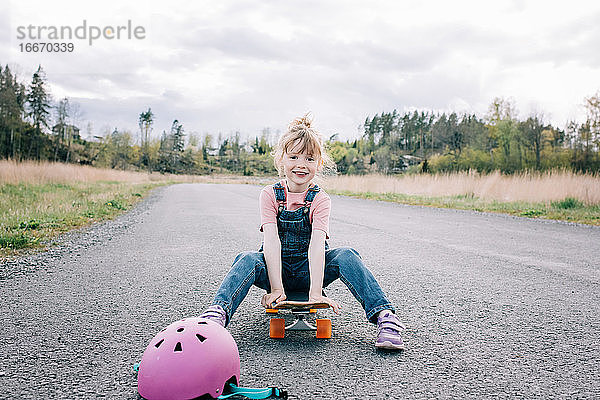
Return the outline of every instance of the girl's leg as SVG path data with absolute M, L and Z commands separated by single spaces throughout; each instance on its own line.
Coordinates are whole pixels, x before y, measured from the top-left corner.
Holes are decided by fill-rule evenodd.
M 377 314 L 383 310 L 389 310 L 394 311 L 393 307 L 386 297 L 377 281 L 365 265 L 357 251 L 349 247 L 341 247 L 327 250 L 325 257 L 325 267 L 324 286 L 327 286 L 335 280 L 339 278 L 349 289 L 362 306 L 365 311 L 368 320 L 373 323 L 377 323 Z
M 270 287 L 264 257 L 262 252 L 244 252 L 237 255 L 230 270 L 224 279 L 214 298 L 213 305 L 219 305 L 227 312 L 227 324 L 247 294 L 253 284 L 268 291 Z

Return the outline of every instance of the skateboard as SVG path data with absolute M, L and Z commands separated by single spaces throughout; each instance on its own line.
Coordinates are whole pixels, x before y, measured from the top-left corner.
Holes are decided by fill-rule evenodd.
M 312 314 L 316 314 L 318 309 L 327 309 L 331 307 L 328 303 L 308 302 L 308 296 L 304 294 L 292 293 L 285 293 L 288 299 L 278 304 L 274 307 L 266 309 L 267 314 L 291 313 L 295 320 L 290 325 L 286 326 L 284 318 L 277 318 L 271 317 L 269 324 L 269 334 L 271 338 L 284 338 L 286 331 L 316 331 L 316 338 L 322 339 L 331 338 L 332 332 L 332 327 L 331 320 L 326 318 L 317 318 L 314 325 L 307 321 L 306 317 Z

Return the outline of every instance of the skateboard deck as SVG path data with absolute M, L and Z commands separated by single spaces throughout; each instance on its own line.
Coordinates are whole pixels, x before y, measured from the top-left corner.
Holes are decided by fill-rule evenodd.
M 326 318 L 317 318 L 314 325 L 307 321 L 306 317 L 312 314 L 316 314 L 318 309 L 326 309 L 331 308 L 329 304 L 321 302 L 309 302 L 307 295 L 300 293 L 292 293 L 286 294 L 288 299 L 266 309 L 267 314 L 277 314 L 280 312 L 287 312 L 292 314 L 294 320 L 291 324 L 286 326 L 284 318 L 270 318 L 269 327 L 270 338 L 285 338 L 285 331 L 316 331 L 316 338 L 331 338 L 332 331 L 331 320 Z
M 297 301 L 291 301 L 285 300 L 276 305 L 271 309 L 288 309 L 292 310 L 299 309 L 325 309 L 330 307 L 330 305 L 326 303 L 319 302 Z

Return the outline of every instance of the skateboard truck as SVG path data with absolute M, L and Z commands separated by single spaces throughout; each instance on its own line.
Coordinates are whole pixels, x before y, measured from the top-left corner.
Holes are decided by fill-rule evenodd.
M 269 329 L 271 338 L 285 338 L 285 331 L 316 331 L 316 338 L 331 338 L 332 328 L 330 319 L 323 319 L 317 318 L 315 326 L 306 320 L 307 315 L 316 314 L 316 309 L 322 308 L 323 309 L 331 307 L 326 303 L 314 303 L 308 302 L 308 296 L 305 294 L 292 292 L 287 295 L 288 300 L 282 302 L 272 308 L 265 310 L 269 314 L 276 314 L 283 310 L 289 310 L 294 317 L 294 321 L 286 327 L 284 318 L 271 318 Z
M 291 331 L 316 331 L 317 327 L 309 323 L 305 319 L 305 317 L 310 314 L 316 311 L 308 309 L 306 310 L 299 309 L 297 310 L 292 310 L 292 314 L 296 317 L 295 321 L 290 325 L 285 327 L 286 330 Z

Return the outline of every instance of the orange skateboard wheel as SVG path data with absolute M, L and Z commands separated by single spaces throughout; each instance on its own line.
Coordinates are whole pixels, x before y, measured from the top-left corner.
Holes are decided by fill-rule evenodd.
M 270 337 L 273 338 L 284 338 L 285 334 L 285 320 L 281 318 L 272 318 L 270 321 Z
M 316 336 L 317 338 L 326 339 L 331 338 L 332 334 L 332 327 L 331 320 L 327 319 L 316 319 L 316 325 L 317 329 Z

